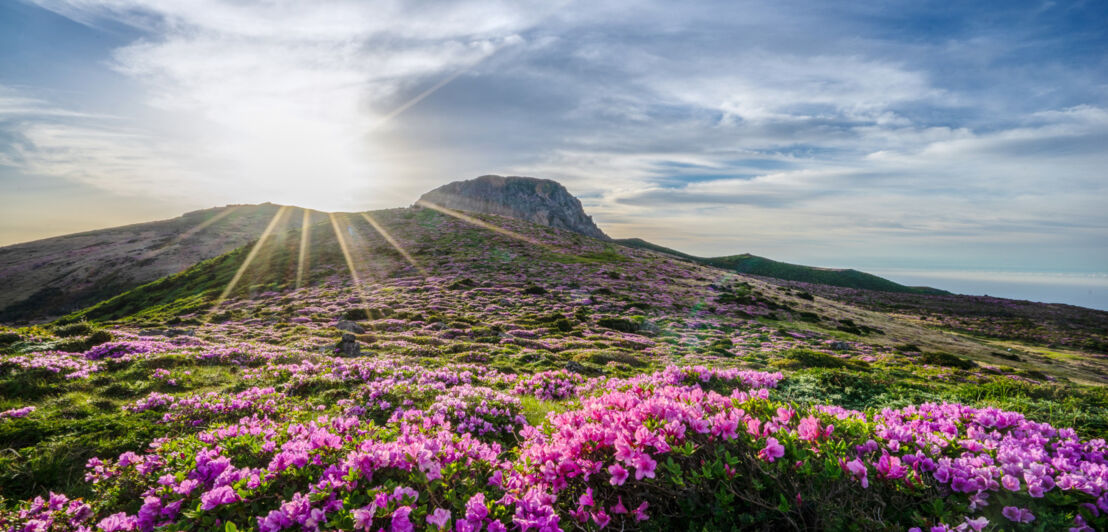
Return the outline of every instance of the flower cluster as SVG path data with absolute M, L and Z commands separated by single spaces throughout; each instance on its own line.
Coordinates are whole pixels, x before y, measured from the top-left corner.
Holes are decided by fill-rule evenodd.
M 0 419 L 9 418 L 21 418 L 25 417 L 36 410 L 35 406 L 20 407 L 22 408 L 11 409 L 4 411 L 0 411 Z
M 581 375 L 563 370 L 538 372 L 529 377 L 521 378 L 517 383 L 513 392 L 519 395 L 530 395 L 545 400 L 559 400 L 576 396 L 576 387 L 585 380 Z

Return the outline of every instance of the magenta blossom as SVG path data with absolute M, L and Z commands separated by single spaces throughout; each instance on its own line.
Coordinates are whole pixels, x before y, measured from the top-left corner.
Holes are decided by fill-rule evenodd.
M 201 510 L 210 510 L 218 506 L 237 502 L 241 499 L 231 486 L 221 486 L 203 494 L 201 497 Z
M 610 483 L 614 486 L 622 485 L 627 479 L 629 475 L 628 471 L 625 468 L 618 464 L 614 464 L 606 468 L 611 475 Z
M 446 527 L 451 517 L 451 511 L 442 508 L 438 508 L 426 517 L 426 521 L 430 524 L 442 529 Z
M 1029 509 L 1010 506 L 1008 506 L 1003 508 L 1002 515 L 1011 521 L 1022 523 L 1029 523 L 1035 520 L 1035 517 Z
M 779 443 L 777 439 L 773 437 L 769 437 L 766 441 L 766 446 L 758 454 L 759 457 L 771 463 L 775 461 L 776 459 L 784 456 L 784 447 Z

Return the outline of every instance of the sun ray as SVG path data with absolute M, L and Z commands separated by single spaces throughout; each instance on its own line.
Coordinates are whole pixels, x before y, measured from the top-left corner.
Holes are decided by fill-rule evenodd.
M 486 58 L 482 57 L 480 60 L 473 64 L 459 69 L 455 72 L 441 80 L 431 87 L 406 102 L 382 117 L 378 121 L 373 127 L 373 130 L 383 125 L 432 94 L 472 69 L 482 62 Z
M 444 207 L 423 199 L 419 199 L 416 204 L 456 218 L 473 225 L 490 230 L 509 237 L 518 240 L 543 248 L 549 251 L 556 252 L 551 246 L 537 241 L 524 235 L 508 230 L 478 219 L 455 210 Z
M 376 220 L 367 213 L 361 213 L 361 215 L 396 251 L 424 277 L 428 277 L 428 272 L 418 264 L 412 256 L 401 246 L 399 242 L 392 237 Z
M 260 251 L 267 238 L 271 235 L 278 224 L 289 207 L 287 206 L 280 206 L 272 219 L 265 229 L 257 242 L 248 254 L 246 258 L 233 277 L 216 301 L 209 313 L 215 313 L 223 302 L 232 292 L 248 268 Z
M 362 307 L 368 307 L 368 297 L 355 267 L 353 258 L 349 247 L 341 230 L 335 213 L 329 213 L 329 217 L 337 240 L 346 262 L 349 271 L 354 284 L 355 292 L 362 301 Z
M 308 209 L 303 209 L 301 236 L 298 259 L 296 282 L 296 289 L 302 288 L 304 275 L 308 267 L 309 252 L 310 244 L 310 227 L 311 213 Z
M 225 218 L 239 209 L 239 206 L 233 206 L 226 209 L 185 232 L 180 235 L 168 244 L 142 255 L 138 260 L 144 260 L 158 255 L 169 249 L 175 245 L 189 238 L 200 231 Z

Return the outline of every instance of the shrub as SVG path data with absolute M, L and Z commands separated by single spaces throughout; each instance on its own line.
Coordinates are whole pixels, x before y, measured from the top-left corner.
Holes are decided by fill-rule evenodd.
M 803 348 L 794 348 L 782 353 L 782 359 L 773 361 L 773 365 L 791 369 L 808 368 L 842 368 L 848 365 L 847 361 L 830 354 Z
M 59 327 L 54 330 L 54 334 L 59 337 L 66 338 L 86 335 L 93 332 L 93 327 L 88 323 L 82 321 Z
M 0 346 L 6 346 L 12 344 L 21 340 L 21 336 L 19 334 L 12 332 L 6 332 L 4 333 L 0 333 Z
M 597 322 L 599 326 L 615 330 L 622 332 L 633 333 L 640 331 L 646 319 L 641 316 L 633 316 L 629 318 L 609 317 L 600 318 Z
M 974 361 L 962 358 L 955 355 L 943 352 L 928 352 L 921 355 L 919 359 L 922 363 L 926 364 L 963 369 L 972 369 L 978 366 Z
M 103 344 L 112 340 L 112 335 L 109 331 L 103 330 L 97 330 L 88 336 L 85 341 L 87 348 L 94 347 Z

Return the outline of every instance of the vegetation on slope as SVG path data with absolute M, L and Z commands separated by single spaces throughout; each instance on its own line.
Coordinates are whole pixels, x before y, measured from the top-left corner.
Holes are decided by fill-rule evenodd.
M 851 269 L 832 269 L 798 265 L 781 262 L 749 254 L 707 258 L 697 257 L 636 238 L 615 240 L 618 243 L 630 247 L 665 253 L 698 263 L 747 274 L 786 280 L 870 290 L 916 294 L 945 294 L 945 291 L 927 287 L 910 287 L 867 273 Z
M 483 217 L 524 238 L 518 240 L 426 210 L 376 212 L 379 221 L 423 269 L 412 267 L 381 238 L 360 225 L 348 235 L 360 286 L 351 283 L 340 251 L 301 290 L 280 290 L 296 278 L 289 245 L 275 246 L 244 274 L 244 288 L 222 304 L 216 321 L 181 301 L 218 295 L 219 283 L 242 264 L 241 254 L 131 296 L 138 313 L 119 303 L 71 323 L 0 330 L 0 443 L 0 522 L 6 527 L 197 530 L 349 529 L 531 526 L 591 529 L 900 529 L 963 525 L 995 530 L 1105 526 L 1105 519 L 1081 504 L 1096 504 L 1107 467 L 1102 437 L 1108 436 L 1108 393 L 1104 386 L 1072 382 L 1079 369 L 1105 366 L 1104 360 L 1005 359 L 976 339 L 958 337 L 750 277 L 511 220 Z

